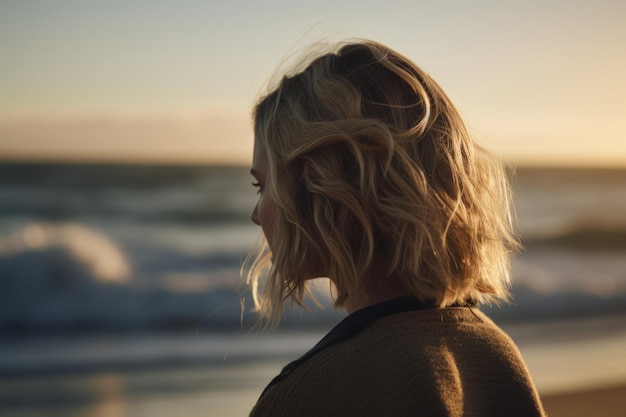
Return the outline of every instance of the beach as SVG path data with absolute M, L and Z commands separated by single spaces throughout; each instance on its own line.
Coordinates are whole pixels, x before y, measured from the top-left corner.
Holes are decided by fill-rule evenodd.
M 621 385 L 597 388 L 580 391 L 560 393 L 542 396 L 542 401 L 548 417 L 589 417 L 593 416 L 612 417 L 623 417 L 626 409 L 626 384 Z
M 548 417 L 589 417 L 593 416 L 612 417 L 623 417 L 626 407 L 626 323 L 624 317 L 588 318 L 564 321 L 560 320 L 537 324 L 523 324 L 505 327 L 511 336 L 517 341 L 538 389 L 543 404 Z

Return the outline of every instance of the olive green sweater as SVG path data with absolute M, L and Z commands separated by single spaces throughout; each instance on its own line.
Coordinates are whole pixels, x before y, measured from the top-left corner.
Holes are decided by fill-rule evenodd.
M 481 417 L 504 416 L 544 416 L 538 395 L 521 356 L 511 339 L 480 311 L 470 307 L 454 307 L 442 309 L 426 308 L 406 299 L 397 299 L 358 311 L 347 317 L 314 348 L 300 359 L 290 364 L 267 387 L 251 413 L 251 417 L 314 416 L 318 417 L 377 416 L 472 416 Z

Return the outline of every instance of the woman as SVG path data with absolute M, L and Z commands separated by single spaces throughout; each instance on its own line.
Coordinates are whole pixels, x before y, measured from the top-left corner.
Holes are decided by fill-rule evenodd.
M 259 251 L 248 273 L 259 314 L 275 324 L 280 318 L 286 299 L 302 304 L 310 278 L 328 277 L 332 283 L 335 305 L 350 314 L 303 357 L 288 365 L 264 391 L 250 416 L 543 416 L 541 404 L 525 365 L 514 343 L 476 308 L 480 303 L 507 300 L 510 254 L 518 246 L 511 227 L 508 184 L 500 164 L 473 142 L 456 110 L 439 86 L 411 61 L 383 45 L 369 41 L 341 45 L 312 61 L 303 71 L 286 77 L 254 108 L 255 141 L 252 171 L 260 198 L 250 218 L 262 228 L 268 246 Z M 268 269 L 263 285 L 259 284 L 261 274 Z

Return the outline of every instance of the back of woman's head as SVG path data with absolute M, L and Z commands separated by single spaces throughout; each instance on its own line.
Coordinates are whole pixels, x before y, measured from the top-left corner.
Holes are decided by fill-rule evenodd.
M 441 307 L 470 300 L 489 301 L 507 298 L 510 251 L 516 244 L 510 223 L 508 186 L 501 165 L 473 141 L 455 108 L 439 86 L 425 73 L 405 57 L 378 43 L 364 41 L 339 46 L 335 51 L 316 58 L 301 73 L 283 78 L 276 89 L 261 99 L 254 111 L 255 139 L 267 157 L 268 177 L 266 189 L 276 205 L 271 253 L 259 251 L 249 273 L 258 307 L 263 315 L 271 319 L 279 319 L 284 301 L 290 297 L 300 304 L 306 293 L 306 280 L 318 276 L 330 276 L 336 288 L 335 305 L 340 306 L 364 287 L 363 279 L 374 265 L 382 266 L 380 280 L 393 276 L 398 278 L 408 293 L 420 300 Z M 261 271 L 269 266 L 263 292 L 257 292 Z

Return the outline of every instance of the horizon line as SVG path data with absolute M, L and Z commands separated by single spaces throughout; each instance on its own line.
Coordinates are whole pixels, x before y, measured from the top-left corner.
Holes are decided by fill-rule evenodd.
M 0 164 L 5 165 L 13 164 L 26 165 L 74 165 L 127 166 L 161 166 L 182 167 L 186 166 L 193 167 L 209 166 L 222 167 L 248 167 L 249 163 L 238 158 L 205 159 L 159 158 L 115 158 L 77 157 L 73 158 L 47 157 L 30 157 L 16 155 L 0 156 Z M 605 170 L 626 170 L 626 162 L 610 161 L 578 161 L 574 160 L 558 161 L 541 160 L 534 162 L 530 162 L 523 158 L 516 160 L 512 158 L 501 160 L 506 168 L 521 169 L 574 169 Z

